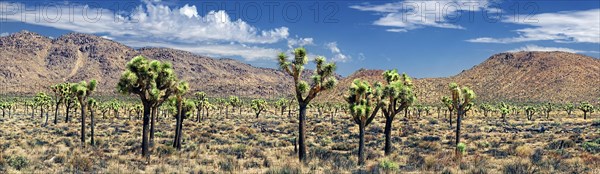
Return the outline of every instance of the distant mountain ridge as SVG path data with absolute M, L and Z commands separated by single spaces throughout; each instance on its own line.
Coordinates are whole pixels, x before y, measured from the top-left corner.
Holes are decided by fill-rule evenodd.
M 0 94 L 23 95 L 30 95 L 40 91 L 49 92 L 48 86 L 65 81 L 76 82 L 83 80 L 97 79 L 99 83 L 98 94 L 115 94 L 115 86 L 128 61 L 135 56 L 143 55 L 151 59 L 155 59 L 172 63 L 178 76 L 190 83 L 191 91 L 204 91 L 214 97 L 225 97 L 231 95 L 253 98 L 290 96 L 293 90 L 293 86 L 291 78 L 279 70 L 267 68 L 260 68 L 231 59 L 214 59 L 184 51 L 166 48 L 143 48 L 135 49 L 119 43 L 93 35 L 76 33 L 69 33 L 54 39 L 31 32 L 23 31 L 0 38 L 0 84 Z M 592 100 L 600 97 L 600 60 L 579 54 L 560 52 L 520 52 L 516 53 L 502 53 L 494 55 L 482 63 L 455 76 L 444 78 L 426 78 L 413 80 L 420 102 L 427 103 L 436 103 L 442 95 L 447 93 L 447 83 L 454 81 L 473 88 L 481 101 L 496 101 L 505 100 L 521 102 L 532 101 L 575 101 Z M 334 90 L 323 93 L 319 98 L 323 100 L 343 101 L 341 98 L 354 78 L 361 78 L 373 81 L 381 81 L 382 70 L 366 70 L 362 69 L 345 78 L 338 75 L 340 83 Z M 310 77 L 311 71 L 307 69 L 304 73 L 304 78 Z

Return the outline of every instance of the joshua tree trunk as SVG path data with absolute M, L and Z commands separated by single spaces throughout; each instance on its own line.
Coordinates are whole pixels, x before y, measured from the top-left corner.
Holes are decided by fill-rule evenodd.
M 461 116 L 465 113 L 458 110 L 457 111 L 457 125 L 456 130 L 455 143 L 455 147 L 457 147 L 457 146 L 460 142 L 460 136 L 461 120 Z M 456 148 L 456 153 L 459 154 L 458 148 Z
M 92 128 L 90 128 L 91 134 L 91 142 L 92 146 L 95 146 L 94 135 L 94 128 L 95 124 L 94 115 L 94 109 L 90 108 L 90 113 L 91 123 L 90 127 Z
M 299 136 L 298 141 L 299 149 L 298 154 L 299 152 L 299 160 L 303 162 L 306 162 L 306 154 L 305 135 L 305 124 L 306 110 L 307 104 L 303 103 L 300 103 L 299 106 L 299 118 L 298 116 L 299 122 Z
M 154 106 L 153 106 L 151 110 L 151 115 L 150 132 L 149 136 L 150 142 L 150 146 L 154 147 L 154 136 L 156 120 L 158 107 Z
M 391 117 L 387 117 L 385 122 L 385 126 L 384 130 L 385 138 L 384 155 L 386 156 L 390 155 L 391 151 L 391 134 L 392 124 L 393 118 Z
M 150 158 L 149 147 L 149 136 L 148 138 L 149 133 L 149 129 L 151 113 L 151 105 L 147 103 L 143 103 L 143 109 L 144 107 L 143 116 L 143 123 L 142 142 L 142 154 L 146 159 L 148 162 Z
M 181 143 L 180 145 L 181 137 L 181 133 L 180 126 L 182 122 L 181 117 L 182 119 L 182 105 L 181 101 L 177 101 L 177 112 L 176 125 L 175 136 L 173 144 L 174 149 L 175 148 L 177 148 L 177 150 L 180 150 L 181 148 Z
M 200 122 L 201 111 L 203 111 L 199 108 L 197 108 L 196 117 L 197 115 L 196 122 Z
M 587 112 L 584 112 L 584 120 L 588 119 L 587 118 Z
M 69 115 L 70 111 L 69 113 L 71 105 L 70 103 L 67 103 L 66 108 L 66 114 L 65 112 L 66 116 L 65 119 L 65 123 L 68 123 L 70 121 L 69 117 L 70 119 Z
M 453 110 L 450 110 L 449 113 L 449 124 L 451 128 L 452 126 L 452 120 Z
M 49 116 L 47 112 L 46 113 L 46 119 L 44 125 L 45 127 L 48 123 Z
M 81 139 L 82 145 L 84 148 L 85 144 L 85 112 L 86 106 L 85 104 L 81 104 L 81 134 Z M 81 102 L 79 103 L 83 103 L 85 102 Z
M 365 141 L 364 137 L 365 133 L 365 120 L 361 120 L 361 122 L 359 125 L 359 129 L 360 133 L 359 134 L 359 142 L 358 159 L 358 164 L 362 166 L 363 164 L 364 166 L 365 160 L 364 155 Z
M 57 103 L 55 107 L 55 113 L 54 124 L 57 124 L 57 120 L 58 112 L 60 104 L 61 103 Z
M 505 123 L 506 121 L 506 114 L 502 114 L 502 118 Z

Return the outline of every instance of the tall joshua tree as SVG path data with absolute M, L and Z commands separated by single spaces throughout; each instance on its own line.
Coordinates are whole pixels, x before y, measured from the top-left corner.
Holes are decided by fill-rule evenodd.
M 377 114 L 382 105 L 380 105 L 380 98 L 379 96 L 381 93 L 380 89 L 373 90 L 371 86 L 367 81 L 363 81 L 356 79 L 350 87 L 348 91 L 348 96 L 345 98 L 349 105 L 349 110 L 355 123 L 355 124 L 359 125 L 359 139 L 358 162 L 359 165 L 364 165 L 365 163 L 364 153 L 365 143 L 364 137 L 365 133 L 365 127 L 369 125 L 373 120 Z
M 473 99 L 475 98 L 475 94 L 472 90 L 467 87 L 463 87 L 462 89 L 455 83 L 450 83 L 449 85 L 449 89 L 452 95 L 451 95 L 453 107 L 454 107 L 457 113 L 457 121 L 455 141 L 456 149 L 456 154 L 460 154 L 459 150 L 458 145 L 460 142 L 460 137 L 461 119 L 465 114 L 466 112 L 470 110 L 473 104 Z
M 40 117 L 44 118 L 43 117 L 44 112 L 46 112 L 46 120 L 44 126 L 47 125 L 48 119 L 47 108 L 50 104 L 52 101 L 51 97 L 46 94 L 47 93 L 41 92 L 39 94 L 38 92 L 34 98 L 34 105 L 38 106 L 40 109 Z M 34 116 L 32 113 L 32 118 L 33 120 Z M 36 109 L 31 109 L 34 110 Z
M 587 119 L 587 113 L 592 113 L 594 112 L 594 108 L 592 104 L 586 102 L 582 102 L 579 106 L 578 109 L 582 111 L 583 113 L 584 111 L 584 120 Z
M 264 111 L 267 105 L 267 102 L 265 100 L 261 99 L 255 99 L 251 101 L 251 107 L 255 112 L 256 118 L 258 119 L 262 111 Z
M 381 99 L 380 99 L 383 105 L 381 109 L 386 120 L 384 129 L 385 139 L 384 153 L 387 157 L 391 152 L 391 136 L 392 126 L 393 120 L 397 114 L 403 111 L 412 105 L 416 101 L 416 96 L 413 92 L 413 86 L 411 78 L 405 74 L 399 75 L 397 70 L 389 70 L 382 73 L 386 83 L 385 85 L 376 85 L 378 89 L 382 91 Z
M 206 99 L 207 101 L 206 93 L 202 92 L 198 92 L 194 93 L 194 94 L 197 113 L 196 122 L 200 122 L 201 114 L 201 110 L 202 112 L 204 107 L 205 101 Z
M 176 100 L 177 110 L 175 138 L 174 141 L 173 146 L 179 150 L 181 149 L 181 141 L 182 129 L 183 119 L 182 114 L 187 114 L 183 110 L 184 100 L 186 100 L 182 97 L 186 94 L 189 89 L 189 84 L 186 82 L 179 82 L 177 86 L 174 91 L 175 98 Z
M 71 91 L 75 96 L 80 105 L 81 113 L 81 138 L 82 146 L 85 146 L 85 122 L 87 102 L 88 98 L 96 88 L 97 82 L 96 80 L 91 80 L 88 84 L 86 81 L 82 81 L 79 83 L 71 86 Z
M 160 104 L 171 95 L 176 84 L 177 80 L 172 68 L 171 64 L 158 61 L 148 61 L 144 56 L 136 56 L 127 64 L 125 72 L 122 75 L 117 85 L 118 91 L 124 94 L 134 94 L 139 96 L 142 102 L 143 108 L 142 150 L 142 155 L 149 161 L 150 157 L 149 148 L 149 140 L 150 134 L 149 129 L 151 121 L 151 110 L 157 109 Z
M 278 64 L 281 70 L 282 70 L 293 78 L 295 89 L 295 93 L 299 107 L 299 114 L 298 118 L 299 122 L 299 129 L 298 140 L 299 150 L 298 152 L 300 161 L 305 162 L 306 158 L 305 131 L 305 123 L 307 106 L 320 92 L 331 89 L 336 85 L 337 81 L 334 77 L 334 72 L 336 69 L 336 63 L 325 63 L 326 61 L 324 57 L 320 57 L 315 58 L 316 69 L 315 70 L 312 77 L 312 84 L 310 85 L 306 82 L 302 80 L 302 74 L 304 70 L 304 66 L 308 63 L 307 51 L 303 48 L 297 48 L 293 50 L 294 55 L 294 59 L 290 62 L 287 55 L 281 52 L 278 56 Z

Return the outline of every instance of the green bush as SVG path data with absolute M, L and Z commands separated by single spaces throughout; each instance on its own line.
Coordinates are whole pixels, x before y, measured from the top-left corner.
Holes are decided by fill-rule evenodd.
M 582 148 L 591 153 L 600 153 L 600 144 L 599 144 L 595 142 L 586 142 L 582 144 Z M 598 141 L 597 139 L 596 141 Z
M 288 164 L 285 165 L 281 167 L 270 168 L 264 173 L 267 174 L 298 174 L 302 173 L 300 168 L 296 166 L 292 166 Z
M 13 156 L 8 159 L 8 165 L 15 169 L 20 170 L 25 168 L 29 165 L 29 161 L 26 157 L 22 156 Z
M 459 143 L 457 146 L 458 151 L 462 154 L 466 154 L 466 148 L 467 148 L 466 144 L 462 143 Z
M 387 172 L 395 171 L 399 170 L 399 165 L 391 160 L 385 159 L 381 161 L 379 165 L 379 168 Z

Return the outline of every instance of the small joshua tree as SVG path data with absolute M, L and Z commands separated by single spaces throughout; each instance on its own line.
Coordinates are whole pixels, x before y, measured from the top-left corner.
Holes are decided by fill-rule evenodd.
M 201 115 L 201 111 L 203 111 L 204 105 L 208 99 L 206 96 L 206 93 L 202 92 L 196 92 L 195 94 L 194 92 L 195 102 L 196 106 L 195 106 L 197 111 L 196 122 L 200 122 Z
M 586 102 L 582 102 L 579 106 L 578 109 L 582 111 L 583 113 L 584 111 L 584 120 L 587 119 L 587 113 L 592 113 L 594 112 L 594 108 L 591 104 Z
M 277 108 L 279 108 L 281 112 L 281 116 L 283 117 L 285 110 L 288 106 L 289 102 L 286 98 L 281 98 L 277 101 L 276 100 L 275 106 L 276 104 Z
M 571 103 L 567 103 L 563 108 L 565 112 L 566 112 L 568 116 L 571 116 L 572 111 L 576 110 L 575 109 L 575 106 Z
M 240 109 L 239 110 L 239 115 L 241 118 L 242 112 L 242 108 L 243 102 L 238 98 L 240 97 L 234 96 L 230 96 L 229 98 L 229 102 L 232 107 L 232 111 L 235 111 L 236 108 Z
M 454 106 L 452 105 L 452 101 L 449 97 L 445 96 L 444 95 L 441 99 L 442 103 L 446 106 L 449 112 L 449 121 L 451 127 L 452 125 L 452 114 L 454 110 Z
M 292 77 L 294 82 L 296 98 L 299 106 L 299 114 L 298 118 L 299 122 L 299 128 L 298 141 L 299 149 L 298 153 L 300 161 L 305 162 L 306 158 L 305 131 L 306 108 L 310 103 L 320 92 L 331 89 L 336 85 L 337 81 L 334 77 L 334 72 L 336 68 L 336 63 L 325 63 L 325 57 L 319 57 L 315 58 L 316 69 L 312 77 L 313 82 L 309 87 L 309 84 L 302 80 L 302 74 L 304 70 L 304 66 L 308 63 L 308 59 L 306 51 L 304 48 L 296 48 L 294 51 L 294 59 L 290 62 L 287 55 L 284 53 L 278 54 L 278 64 L 280 69 Z
M 458 144 L 460 143 L 460 134 L 461 122 L 461 118 L 466 112 L 470 110 L 473 104 L 473 99 L 475 98 L 475 94 L 472 90 L 467 87 L 463 87 L 462 89 L 455 83 L 450 83 L 449 86 L 450 91 L 452 95 L 451 95 L 453 107 L 456 108 L 457 116 L 456 138 L 455 144 L 457 147 L 456 153 L 459 154 Z
M 532 119 L 533 121 L 533 116 L 537 111 L 537 109 L 535 107 L 531 106 L 525 106 L 524 109 L 527 119 L 531 121 Z
M 56 124 L 58 123 L 58 119 L 57 121 L 59 107 L 64 101 L 65 103 L 66 98 L 68 98 L 70 94 L 70 84 L 68 83 L 62 83 L 58 84 L 51 86 L 51 89 L 54 95 L 55 105 L 54 122 L 52 123 Z
M 40 92 L 39 94 L 38 92 L 34 98 L 34 105 L 39 107 L 40 109 L 40 117 L 43 118 L 44 111 L 45 113 L 46 111 L 46 120 L 44 126 L 47 125 L 48 119 L 47 107 L 51 104 L 52 100 L 52 98 L 45 93 L 44 92 Z M 34 116 L 32 113 L 32 118 L 33 120 Z
M 96 80 L 91 80 L 88 84 L 85 80 L 77 84 L 71 86 L 71 92 L 74 94 L 78 101 L 80 105 L 81 113 L 81 138 L 82 146 L 85 146 L 85 121 L 88 98 L 96 88 L 97 82 Z
M 368 82 L 356 79 L 350 87 L 348 91 L 348 96 L 345 98 L 349 105 L 349 110 L 355 123 L 355 124 L 359 125 L 359 139 L 358 162 L 359 165 L 364 165 L 365 163 L 364 153 L 365 143 L 364 137 L 365 133 L 365 127 L 369 125 L 373 120 L 381 107 L 380 100 L 381 91 L 377 87 L 374 91 L 371 86 Z
M 254 110 L 257 120 L 258 119 L 261 112 L 265 110 L 267 106 L 268 105 L 266 101 L 262 99 L 255 99 L 251 101 L 251 106 L 252 110 Z
M 511 113 L 511 108 L 510 106 L 503 102 L 501 102 L 499 106 L 499 109 L 502 116 L 503 121 L 506 122 L 506 115 Z
M 554 106 L 550 103 L 546 103 L 542 108 L 548 120 L 550 113 L 554 110 Z

